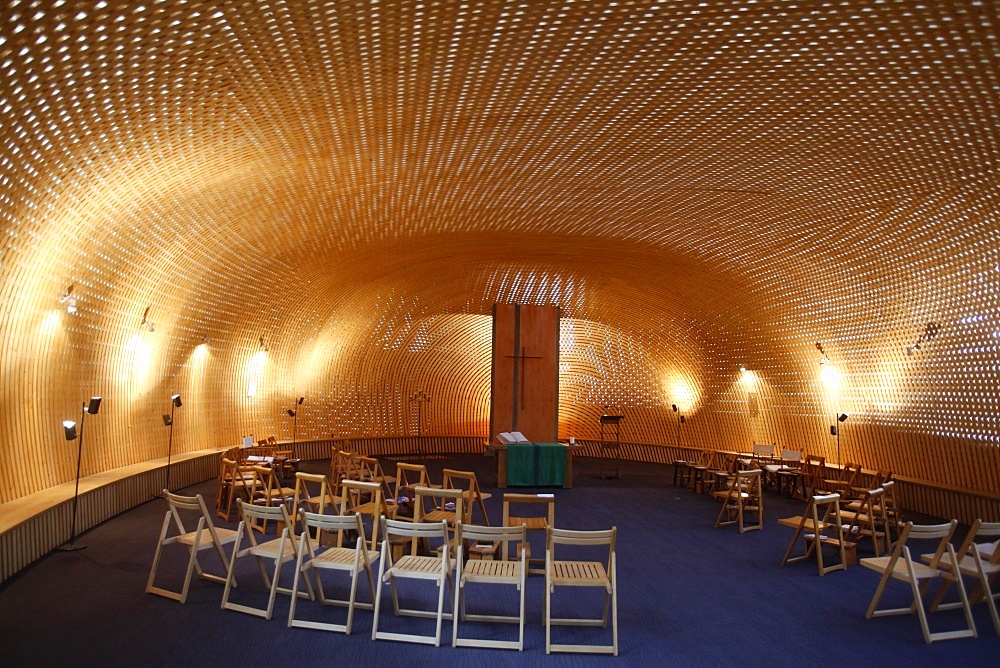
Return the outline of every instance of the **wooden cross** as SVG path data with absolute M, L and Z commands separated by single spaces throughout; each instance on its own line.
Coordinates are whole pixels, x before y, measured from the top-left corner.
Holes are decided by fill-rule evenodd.
M 520 408 L 523 410 L 525 408 L 524 389 L 524 383 L 525 361 L 528 359 L 543 359 L 543 356 L 527 356 L 525 347 L 522 346 L 521 354 L 507 355 L 505 357 L 514 359 L 516 365 L 516 360 L 521 359 L 521 372 L 518 377 L 515 366 L 515 383 L 516 385 L 519 378 L 520 382 L 520 392 L 521 404 Z

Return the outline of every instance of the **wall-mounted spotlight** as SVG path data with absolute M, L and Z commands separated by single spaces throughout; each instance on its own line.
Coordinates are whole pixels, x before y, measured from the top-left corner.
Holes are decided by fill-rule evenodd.
M 821 358 L 819 362 L 820 365 L 825 365 L 830 361 L 821 343 L 817 342 L 815 345 L 816 349 L 821 353 Z
M 265 335 L 261 335 L 259 338 L 259 346 L 260 351 L 268 351 L 268 347 L 266 343 Z
M 151 332 L 155 332 L 155 323 L 149 320 L 149 315 L 151 310 L 151 306 L 149 306 L 145 309 L 140 326 L 142 328 L 144 328 Z
M 59 299 L 59 303 L 66 305 L 67 312 L 72 314 L 77 312 L 77 302 L 76 298 L 72 296 L 75 285 L 71 283 Z
M 930 320 L 925 326 L 924 331 L 920 334 L 915 343 L 906 347 L 906 352 L 907 356 L 913 356 L 915 352 L 921 350 L 921 344 L 929 341 L 934 338 L 940 329 L 940 325 Z

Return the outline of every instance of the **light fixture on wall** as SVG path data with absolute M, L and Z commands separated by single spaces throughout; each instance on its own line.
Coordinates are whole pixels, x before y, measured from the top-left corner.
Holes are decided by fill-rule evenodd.
M 261 335 L 259 338 L 259 350 L 264 352 L 268 351 L 268 347 L 266 343 L 265 335 Z
M 170 486 L 169 484 L 170 476 L 172 445 L 172 439 L 174 420 L 174 409 L 183 406 L 180 393 L 178 393 L 171 395 L 171 411 L 169 415 L 164 414 L 162 417 L 164 424 L 169 427 L 168 448 L 168 452 L 164 490 L 166 492 L 170 492 Z
M 820 341 L 815 344 L 816 349 L 821 353 L 821 357 L 819 363 L 821 365 L 825 365 L 830 361 Z
M 145 328 L 150 332 L 155 332 L 155 323 L 149 320 L 149 315 L 151 310 L 151 306 L 147 306 L 144 312 L 140 326 L 141 328 Z
M 67 287 L 65 292 L 59 298 L 59 303 L 64 304 L 68 313 L 72 314 L 77 312 L 77 302 L 76 298 L 72 296 L 75 286 L 76 285 L 72 284 Z
M 101 396 L 94 396 L 87 402 L 82 402 L 81 418 L 79 424 L 69 420 L 62 423 L 66 440 L 70 441 L 78 439 L 78 456 L 75 491 L 73 500 L 70 538 L 69 542 L 55 548 L 60 551 L 73 551 L 82 549 L 87 546 L 75 544 L 76 534 L 76 526 L 81 468 L 84 427 L 86 414 L 97 415 L 102 401 Z
M 840 432 L 840 427 L 836 424 L 830 426 L 830 434 L 837 437 L 837 462 L 838 468 L 841 464 L 841 455 Z M 849 414 L 845 413 L 842 413 L 836 416 L 836 422 L 843 423 L 849 418 Z
M 937 334 L 940 328 L 939 324 L 930 320 L 925 326 L 924 330 L 913 344 L 906 347 L 906 352 L 907 356 L 913 356 L 915 352 L 921 350 L 921 345 L 933 339 Z

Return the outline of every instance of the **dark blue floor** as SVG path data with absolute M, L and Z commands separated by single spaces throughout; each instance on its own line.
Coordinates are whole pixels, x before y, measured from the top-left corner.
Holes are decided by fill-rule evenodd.
M 714 665 L 737 662 L 750 665 L 793 666 L 808 664 L 865 666 L 940 665 L 993 666 L 1000 662 L 1000 645 L 984 605 L 974 608 L 980 638 L 924 644 L 915 615 L 866 620 L 865 613 L 879 576 L 860 566 L 818 577 L 814 561 L 782 567 L 778 566 L 793 531 L 776 523 L 778 518 L 800 513 L 804 503 L 765 493 L 766 529 L 739 535 L 734 527 L 713 529 L 720 502 L 671 485 L 671 467 L 633 463 L 623 464 L 621 480 L 600 480 L 597 460 L 577 459 L 574 489 L 543 490 L 556 493 L 556 526 L 577 529 L 618 528 L 620 657 L 545 654 L 541 612 L 543 596 L 542 576 L 530 576 L 524 652 L 450 647 L 450 628 L 446 628 L 444 646 L 438 648 L 370 640 L 372 612 L 358 610 L 352 636 L 286 627 L 288 597 L 280 596 L 271 622 L 220 608 L 222 585 L 197 580 L 185 605 L 143 592 L 166 503 L 155 499 L 92 530 L 79 539 L 88 549 L 73 553 L 53 553 L 4 584 L 0 592 L 0 666 L 96 665 L 213 666 L 248 665 L 440 665 L 448 660 L 465 665 L 551 664 Z M 492 522 L 499 523 L 501 494 L 492 488 L 491 460 L 469 456 L 427 461 L 436 481 L 443 466 L 477 470 L 485 490 L 495 493 L 487 502 Z M 262 586 L 251 561 L 239 570 L 241 597 L 260 598 Z M 581 610 L 598 602 L 588 591 L 569 592 L 561 603 Z M 960 621 L 959 611 L 931 615 L 932 629 L 954 628 Z M 893 582 L 886 603 L 908 604 L 909 589 Z M 203 493 L 211 505 L 214 480 L 183 491 Z M 510 638 L 513 626 L 489 631 Z M 335 608 L 323 613 L 339 620 L 343 611 Z M 322 470 L 323 463 L 308 462 L 308 470 Z M 219 570 L 204 552 L 202 562 Z M 497 607 L 507 602 L 502 596 L 492 600 Z

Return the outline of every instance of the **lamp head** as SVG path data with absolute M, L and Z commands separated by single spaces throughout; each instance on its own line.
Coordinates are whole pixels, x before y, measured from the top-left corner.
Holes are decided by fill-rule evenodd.
M 172 424 L 172 419 L 169 415 L 163 414 L 162 417 L 163 422 L 165 426 L 171 426 Z
M 62 423 L 64 430 L 66 440 L 71 441 L 77 439 L 77 426 L 75 421 L 67 420 Z
M 685 416 L 681 414 L 680 419 L 680 423 L 683 424 L 686 422 Z
M 678 410 L 678 408 L 676 404 L 672 404 L 671 407 L 673 412 L 677 412 Z
M 296 403 L 299 405 L 302 405 L 304 401 L 304 397 L 299 397 Z
M 292 409 L 289 409 L 286 411 L 289 416 L 290 417 L 294 418 L 298 412 Z
M 170 397 L 173 407 L 182 407 L 181 395 L 179 394 L 175 394 Z
M 848 419 L 849 415 L 850 414 L 843 413 L 839 415 L 838 415 L 837 419 L 840 423 L 844 422 Z
M 98 396 L 93 396 L 95 397 L 91 397 L 87 406 L 86 411 L 89 414 L 94 415 L 98 413 L 102 401 L 102 397 Z

